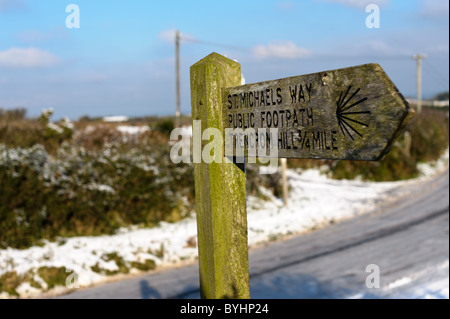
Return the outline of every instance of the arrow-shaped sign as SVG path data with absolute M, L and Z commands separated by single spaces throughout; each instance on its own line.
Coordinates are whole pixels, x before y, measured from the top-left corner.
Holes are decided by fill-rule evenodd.
M 236 156 L 241 148 L 246 156 L 253 155 L 264 157 L 270 156 L 270 148 L 275 148 L 278 157 L 295 158 L 366 160 L 380 160 L 389 150 L 391 145 L 413 113 L 406 101 L 389 78 L 378 64 L 368 64 L 359 66 L 233 87 L 223 89 L 223 123 L 225 138 L 225 156 Z M 263 148 L 264 152 L 252 152 Z

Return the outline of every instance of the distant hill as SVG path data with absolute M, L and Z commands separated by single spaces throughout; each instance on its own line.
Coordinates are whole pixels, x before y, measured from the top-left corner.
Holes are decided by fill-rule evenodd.
M 448 92 L 443 92 L 438 94 L 433 97 L 433 100 L 444 101 L 448 101 L 449 99 L 449 92 L 447 91 Z

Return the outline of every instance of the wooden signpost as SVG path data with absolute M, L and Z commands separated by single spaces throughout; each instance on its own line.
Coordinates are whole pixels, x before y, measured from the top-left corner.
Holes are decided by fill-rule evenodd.
M 278 158 L 342 159 L 351 160 L 381 160 L 412 114 L 408 104 L 378 64 L 371 64 L 239 86 L 241 73 L 239 64 L 216 53 L 212 53 L 191 67 L 191 100 L 193 120 L 200 120 L 202 129 L 217 128 L 222 132 L 224 139 L 225 161 L 208 163 L 203 162 L 194 164 L 197 217 L 200 281 L 202 298 L 249 298 L 247 227 L 245 188 L 245 163 L 236 162 L 236 148 L 240 146 L 247 157 L 254 148 L 263 145 L 265 149 L 276 148 Z M 258 153 L 260 157 L 270 156 L 270 151 Z M 267 133 L 271 129 L 276 129 L 276 135 Z
M 379 160 L 388 152 L 393 140 L 399 135 L 407 117 L 410 113 L 407 103 L 391 81 L 378 64 L 368 64 L 359 66 L 239 86 L 223 89 L 223 128 L 242 129 L 277 128 L 279 133 L 275 140 L 265 141 L 266 146 L 273 142 L 280 158 L 336 159 L 355 160 Z M 248 145 L 248 135 L 243 143 L 246 156 Z M 234 156 L 237 147 L 231 147 L 232 153 L 225 153 L 226 156 Z

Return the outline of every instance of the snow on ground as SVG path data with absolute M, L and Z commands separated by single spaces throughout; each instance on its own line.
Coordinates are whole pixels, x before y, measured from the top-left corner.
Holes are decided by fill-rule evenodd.
M 406 295 L 411 296 L 410 298 L 421 299 L 449 299 L 449 260 L 447 260 L 440 264 L 428 267 L 424 269 L 387 285 L 383 290 L 394 298 L 401 298 Z M 446 272 L 447 276 L 441 276 Z
M 125 122 L 129 120 L 130 119 L 126 116 L 106 116 L 108 117 L 104 117 L 103 120 L 105 122 L 115 123 L 118 122 Z
M 266 202 L 254 198 L 248 198 L 248 210 L 249 242 L 250 246 L 267 240 L 268 237 L 287 235 L 321 227 L 331 222 L 345 219 L 362 214 L 374 209 L 376 201 L 383 197 L 389 196 L 389 191 L 403 183 L 394 182 L 390 183 L 370 183 L 358 181 L 338 180 L 332 180 L 321 174 L 319 170 L 313 169 L 299 174 L 293 171 L 288 171 L 287 175 L 291 190 L 289 196 L 289 205 L 285 208 L 281 199 L 274 198 L 269 191 L 265 195 L 272 199 Z
M 124 125 L 120 125 L 115 128 L 123 134 L 136 135 L 141 134 L 147 131 L 149 131 L 149 127 L 147 126 L 136 126 Z
M 415 273 L 410 274 L 406 277 L 401 278 L 389 283 L 382 287 L 378 295 L 379 298 L 410 299 L 449 299 L 449 259 L 444 262 L 437 265 L 430 266 Z
M 192 137 L 193 133 L 192 132 L 192 125 L 188 126 L 183 126 L 179 128 L 179 132 L 178 133 L 183 136 Z
M 196 231 L 196 220 L 194 215 L 174 224 L 163 222 L 157 227 L 140 229 L 135 228 L 121 229 L 117 234 L 109 236 L 64 238 L 57 242 L 48 242 L 42 247 L 37 246 L 22 250 L 8 248 L 0 251 L 0 276 L 8 272 L 15 271 L 19 274 L 34 273 L 34 280 L 43 282 L 35 273 L 39 267 L 65 267 L 69 277 L 72 272 L 78 275 L 77 283 L 81 288 L 96 284 L 111 278 L 94 271 L 91 267 L 96 266 L 105 270 L 116 271 L 118 267 L 114 260 L 109 260 L 104 256 L 116 252 L 126 263 L 137 262 L 143 263 L 147 260 L 153 260 L 157 267 L 173 266 L 185 262 L 194 261 L 197 257 L 197 249 L 195 245 Z M 264 200 L 250 196 L 247 200 L 249 247 L 286 235 L 303 232 L 371 211 L 381 199 L 388 199 L 392 190 L 417 181 L 384 182 L 380 183 L 351 180 L 333 180 L 328 178 L 317 169 L 302 171 L 289 170 L 287 175 L 290 186 L 289 204 L 286 208 L 280 199 L 273 196 L 269 191 L 261 189 L 270 200 Z M 426 298 L 448 298 L 448 276 L 446 283 L 440 282 L 429 290 L 425 287 L 423 291 L 416 291 L 415 295 Z M 422 178 L 427 178 L 448 165 L 448 150 L 442 160 L 432 165 L 422 165 Z M 21 296 L 32 296 L 42 292 L 25 283 L 17 289 Z M 408 284 L 410 279 L 406 278 L 401 282 L 392 283 L 385 289 L 391 289 Z M 5 293 L 0 293 L 0 297 L 8 297 Z
M 437 171 L 441 171 L 447 167 L 449 162 L 449 149 L 447 149 L 438 161 L 430 163 L 420 163 L 418 164 L 418 168 L 421 173 L 421 178 L 425 178 L 429 176 L 431 176 Z

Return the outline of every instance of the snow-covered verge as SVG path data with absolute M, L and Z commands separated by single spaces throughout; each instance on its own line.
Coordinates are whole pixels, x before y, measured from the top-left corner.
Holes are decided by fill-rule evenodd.
M 42 246 L 36 246 L 23 250 L 8 248 L 0 251 L 0 280 L 4 274 L 15 272 L 19 276 L 30 279 L 20 284 L 15 290 L 19 297 L 39 297 L 44 293 L 59 293 L 78 287 L 85 287 L 111 280 L 110 273 L 139 273 L 142 265 L 148 265 L 147 269 L 175 266 L 185 262 L 192 262 L 197 258 L 196 237 L 196 220 L 194 215 L 176 223 L 161 222 L 158 227 L 141 229 L 133 228 L 121 229 L 117 234 L 110 236 L 63 238 L 57 242 L 47 242 Z M 339 221 L 372 211 L 381 199 L 390 199 L 391 191 L 418 181 L 416 180 L 381 183 L 330 179 L 318 169 L 302 171 L 288 170 L 288 180 L 290 187 L 289 204 L 286 208 L 280 199 L 273 196 L 271 192 L 261 189 L 268 199 L 264 200 L 251 196 L 247 199 L 248 213 L 248 234 L 250 247 L 281 237 L 292 234 L 297 234 L 322 227 L 330 223 Z M 448 166 L 448 150 L 439 162 L 421 166 L 422 176 L 418 179 L 427 179 Z M 60 269 L 66 275 L 56 288 L 52 288 L 42 277 L 43 270 Z M 448 298 L 448 279 L 445 286 L 441 284 L 419 293 L 421 297 Z M 9 298 L 10 294 L 0 291 L 0 297 Z
M 388 283 L 380 287 L 380 289 L 377 293 L 376 298 L 409 299 L 449 299 L 449 260 L 447 260 L 442 263 L 422 269 L 422 270 Z M 363 292 L 347 296 L 348 299 L 374 298 L 374 295 L 367 296 L 367 294 Z

